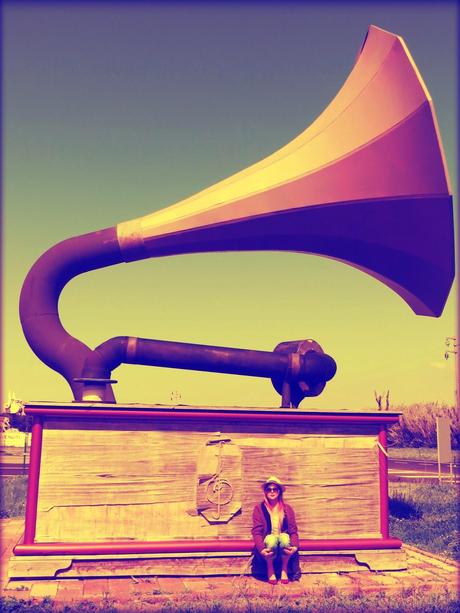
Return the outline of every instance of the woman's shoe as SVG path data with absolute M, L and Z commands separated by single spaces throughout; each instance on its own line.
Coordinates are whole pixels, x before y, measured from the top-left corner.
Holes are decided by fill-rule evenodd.
M 284 572 L 282 572 L 281 577 L 281 583 L 284 584 L 288 584 L 289 582 L 289 580 L 287 576 Z
M 272 575 L 268 580 L 268 583 L 271 585 L 276 585 L 278 581 L 276 577 L 276 576 Z

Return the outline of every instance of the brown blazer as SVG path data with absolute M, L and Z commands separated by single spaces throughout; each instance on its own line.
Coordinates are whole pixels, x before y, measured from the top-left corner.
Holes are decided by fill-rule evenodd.
M 265 546 L 264 541 L 265 536 L 271 533 L 271 520 L 270 515 L 264 503 L 259 503 L 254 507 L 253 514 L 253 523 L 252 534 L 255 545 L 251 564 L 253 576 L 267 580 L 267 566 L 265 558 L 260 553 Z M 281 530 L 290 536 L 291 545 L 299 547 L 299 541 L 298 530 L 295 517 L 295 513 L 290 505 L 284 503 L 285 513 Z M 300 561 L 298 551 L 289 558 L 288 567 L 288 575 L 291 580 L 297 580 L 301 577 Z M 274 561 L 275 573 L 279 575 L 280 571 L 281 560 L 278 556 Z
M 253 512 L 253 523 L 252 534 L 256 549 L 260 552 L 264 549 L 264 538 L 271 533 L 272 528 L 270 515 L 263 501 L 255 506 Z M 284 503 L 284 516 L 281 531 L 289 534 L 292 547 L 293 546 L 299 547 L 299 543 L 298 530 L 294 511 L 290 505 Z

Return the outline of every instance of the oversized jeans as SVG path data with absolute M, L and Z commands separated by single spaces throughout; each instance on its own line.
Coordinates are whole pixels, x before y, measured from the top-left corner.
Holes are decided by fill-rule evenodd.
M 278 549 L 281 550 L 285 548 L 290 546 L 290 539 L 289 534 L 285 533 L 281 533 L 278 535 L 270 534 L 265 537 L 264 542 L 267 549 L 274 551 Z

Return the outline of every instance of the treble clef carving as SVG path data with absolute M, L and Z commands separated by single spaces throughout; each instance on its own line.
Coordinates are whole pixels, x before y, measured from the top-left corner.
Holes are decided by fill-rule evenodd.
M 211 441 L 207 444 L 218 444 L 218 449 L 217 456 L 218 460 L 217 465 L 217 470 L 211 478 L 207 486 L 206 493 L 206 499 L 211 503 L 216 505 L 216 509 L 213 513 L 213 518 L 217 520 L 221 518 L 221 507 L 229 504 L 233 497 L 233 487 L 229 481 L 222 477 L 222 449 L 224 444 L 230 441 L 230 439 L 220 439 L 216 441 Z

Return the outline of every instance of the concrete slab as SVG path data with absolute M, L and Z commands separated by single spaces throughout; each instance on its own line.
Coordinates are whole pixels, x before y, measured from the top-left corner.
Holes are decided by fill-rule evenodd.
M 56 600 L 59 602 L 75 602 L 79 601 L 83 599 L 83 582 L 77 579 L 70 579 L 65 581 L 58 581 L 58 590 L 56 596 Z
M 203 592 L 209 589 L 209 584 L 207 580 L 200 578 L 192 577 L 183 578 L 183 582 L 186 588 L 187 589 L 196 592 Z
M 89 600 L 94 599 L 107 598 L 109 594 L 108 579 L 104 578 L 105 579 L 90 579 L 83 581 L 83 597 Z
M 158 577 L 158 583 L 161 593 L 172 594 L 182 593 L 186 591 L 186 587 L 184 583 L 182 578 L 162 577 Z
M 31 598 L 43 598 L 48 597 L 55 598 L 58 590 L 58 582 L 54 581 L 42 581 L 40 582 L 35 582 L 32 586 L 29 594 Z

